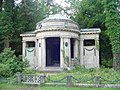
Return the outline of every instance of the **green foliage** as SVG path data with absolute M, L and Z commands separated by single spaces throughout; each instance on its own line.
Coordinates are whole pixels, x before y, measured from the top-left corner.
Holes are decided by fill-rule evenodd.
M 81 81 L 87 81 L 85 82 L 80 82 L 83 83 L 89 83 L 90 84 L 95 82 L 94 79 L 91 78 L 93 78 L 97 75 L 98 75 L 102 78 L 100 83 L 103 84 L 112 84 L 110 83 L 115 84 L 120 84 L 120 81 L 118 81 L 120 78 L 120 71 L 114 71 L 113 69 L 107 68 L 102 68 L 98 69 L 98 71 L 95 70 L 97 69 L 91 68 L 92 69 L 87 69 L 83 67 L 76 66 L 72 71 L 69 71 L 69 73 L 65 71 L 60 73 L 57 73 L 50 75 L 50 78 L 53 80 L 59 80 L 68 75 L 71 75 L 78 79 L 81 79 Z M 116 80 L 116 82 L 113 81 Z M 93 80 L 90 80 L 91 79 Z M 89 80 L 91 81 L 88 81 Z
M 112 64 L 111 64 L 113 56 L 114 56 L 114 60 L 118 62 L 120 61 L 120 58 L 118 57 L 120 52 L 120 34 L 119 15 L 116 7 L 118 7 L 118 3 L 116 3 L 118 0 L 72 0 L 68 0 L 68 2 L 71 6 L 70 7 L 66 7 L 64 8 L 57 4 L 55 4 L 54 5 L 53 0 L 22 0 L 21 4 L 15 5 L 14 0 L 4 0 L 4 2 L 2 3 L 0 3 L 0 35 L 0 52 L 4 49 L 5 45 L 3 44 L 8 44 L 14 51 L 15 49 L 15 53 L 17 56 L 21 54 L 22 47 L 21 44 L 21 37 L 19 37 L 20 34 L 28 31 L 32 31 L 35 30 L 36 24 L 39 21 L 43 19 L 50 14 L 54 14 L 63 11 L 68 15 L 70 14 L 66 12 L 72 12 L 71 18 L 77 22 L 78 22 L 81 28 L 92 28 L 90 27 L 96 28 L 100 28 L 102 29 L 102 33 L 100 39 L 100 49 L 101 57 L 100 55 L 101 60 L 101 64 L 107 67 L 108 66 L 112 67 Z M 107 28 L 107 34 L 109 35 L 104 34 L 106 30 Z M 112 43 L 110 45 L 109 38 L 111 42 Z M 111 46 L 112 44 L 112 52 L 111 50 Z M 110 36 L 110 38 L 107 37 Z M 3 10 L 1 9 L 4 8 Z M 3 66 L 2 64 L 1 67 Z M 109 62 L 109 66 L 108 64 Z
M 22 71 L 22 73 L 27 74 L 32 74 L 36 73 L 36 70 L 29 68 L 31 67 L 27 67 L 23 69 L 25 70 Z
M 104 14 L 104 8 L 101 0 L 81 0 L 83 1 L 77 0 L 69 0 L 71 1 L 71 5 L 72 7 L 76 12 L 74 13 L 74 17 L 76 18 L 72 18 L 77 22 L 78 22 L 81 28 L 95 27 L 98 28 L 98 27 L 103 29 L 105 28 L 104 25 L 104 19 L 105 21 Z
M 70 0 L 71 6 L 71 7 L 74 11 L 74 15 L 71 16 L 71 18 L 77 22 L 78 22 L 78 23 L 80 26 L 80 28 L 99 28 L 103 31 L 102 32 L 100 35 L 100 46 L 98 44 L 96 41 L 96 45 L 97 49 L 99 49 L 100 53 L 100 59 L 101 63 L 99 63 L 106 66 L 106 67 L 109 66 L 111 67 L 112 65 L 112 63 L 108 63 L 110 64 L 108 65 L 106 65 L 105 61 L 106 62 L 107 60 L 111 60 L 109 61 L 111 62 L 113 57 L 111 56 L 113 56 L 112 53 L 112 49 L 110 43 L 109 37 L 106 33 L 105 18 L 106 20 L 105 11 L 104 13 L 105 9 L 104 4 L 106 3 L 102 2 L 105 0 L 81 0 L 83 1 L 79 0 Z M 100 50 L 99 48 L 100 47 Z
M 1 63 L 0 64 L 0 76 L 9 76 L 9 72 L 10 72 L 9 68 L 7 64 L 6 65 Z
M 0 63 L 1 61 L 0 66 L 0 76 L 8 77 L 12 76 L 17 72 L 22 72 L 23 68 L 25 67 L 26 63 L 22 62 L 20 58 L 17 58 L 14 53 L 16 51 L 12 51 L 11 48 L 8 48 L 4 49 L 4 50 L 0 55 Z
M 0 8 L 4 8 L 4 9 L 0 11 L 0 41 L 1 41 L 0 44 L 0 50 L 3 50 L 5 48 L 5 44 L 7 44 L 7 49 L 10 46 L 14 51 L 15 49 L 15 53 L 17 56 L 21 55 L 22 46 L 21 45 L 22 41 L 21 40 L 20 34 L 26 32 L 35 30 L 36 26 L 36 23 L 44 18 L 48 15 L 50 11 L 49 12 L 49 8 L 44 1 L 45 0 L 22 0 L 20 4 L 15 5 L 14 0 L 4 0 L 3 4 L 0 4 Z
M 113 60 L 111 59 L 106 59 L 101 61 L 102 65 L 103 66 L 107 68 L 108 67 L 112 68 L 112 66 Z
M 2 8 L 3 8 L 5 9 L 1 11 L 0 14 L 0 29 L 1 33 L 0 31 L 1 37 L 3 39 L 4 43 L 4 47 L 9 47 L 9 41 L 10 41 L 14 31 L 13 24 L 13 13 L 14 3 L 13 5 L 14 1 L 15 0 L 11 0 L 7 1 L 9 0 L 4 0 L 3 5 L 2 3 Z
M 100 51 L 101 65 L 102 65 L 106 67 L 108 67 L 112 68 L 113 57 L 112 52 L 112 48 L 110 43 L 109 36 L 105 33 L 107 32 L 102 31 L 101 35 L 100 36 Z
M 120 26 L 119 22 L 120 24 L 119 17 L 119 13 L 118 8 L 117 10 L 119 3 L 118 5 L 119 1 L 120 0 L 115 0 L 109 1 L 111 0 L 105 0 L 104 4 L 106 17 L 105 21 L 106 23 L 105 24 L 107 28 L 107 32 L 110 38 L 111 43 L 112 47 L 113 57 L 113 66 L 115 70 L 116 70 L 120 69 Z

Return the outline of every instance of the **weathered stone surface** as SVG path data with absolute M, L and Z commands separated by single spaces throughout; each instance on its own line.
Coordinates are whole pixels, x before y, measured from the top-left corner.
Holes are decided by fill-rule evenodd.
M 49 55 L 47 55 L 48 51 L 46 46 L 47 38 L 60 38 L 60 47 L 59 45 L 60 50 L 59 51 L 60 53 L 59 60 L 60 58 L 59 65 L 60 63 L 59 68 L 62 69 L 66 68 L 69 69 L 72 65 L 72 61 L 70 61 L 74 58 L 77 58 L 79 64 L 78 65 L 84 66 L 87 68 L 92 68 L 99 67 L 99 48 L 98 50 L 99 44 L 99 36 L 100 30 L 99 28 L 81 29 L 80 29 L 78 24 L 72 20 L 63 16 L 59 14 L 55 14 L 48 17 L 41 21 L 36 24 L 36 30 L 32 32 L 27 32 L 23 34 L 21 34 L 23 42 L 23 60 L 24 60 L 28 59 L 32 68 L 40 70 L 44 70 L 49 67 L 47 67 L 47 57 L 48 59 L 49 57 L 51 63 L 52 59 L 51 60 L 50 57 L 52 57 L 56 54 L 55 52 L 53 56 Z M 35 46 L 33 48 L 35 49 L 34 52 L 26 52 L 26 49 L 28 49 L 32 47 L 26 47 L 29 46 L 28 43 L 29 42 L 34 42 L 35 44 Z M 95 45 L 89 46 L 84 46 L 84 40 L 91 40 L 91 39 L 95 41 Z M 50 70 L 54 70 L 54 65 L 53 68 Z M 26 55 L 28 55 L 29 53 L 30 57 Z M 73 42 L 70 40 L 73 39 Z M 50 44 L 52 43 L 51 41 Z M 53 46 L 52 48 L 54 48 Z M 72 57 L 73 56 L 75 57 Z

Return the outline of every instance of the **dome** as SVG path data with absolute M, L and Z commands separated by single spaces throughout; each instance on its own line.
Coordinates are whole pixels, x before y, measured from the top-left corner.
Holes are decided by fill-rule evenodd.
M 48 31 L 53 30 L 62 30 L 71 31 L 75 31 L 79 32 L 79 25 L 71 19 L 68 18 L 60 14 L 55 14 L 53 15 L 48 15 L 50 16 L 46 18 L 36 24 L 36 32 L 41 31 L 45 31 L 50 30 Z
M 48 17 L 44 20 L 56 19 L 61 19 L 72 20 L 60 14 L 56 14 L 54 15 L 49 15 L 49 17 Z

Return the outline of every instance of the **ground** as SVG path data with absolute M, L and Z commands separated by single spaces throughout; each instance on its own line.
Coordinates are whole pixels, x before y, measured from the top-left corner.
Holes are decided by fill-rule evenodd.
M 120 90 L 120 88 L 100 88 L 86 87 L 73 87 L 59 86 L 43 86 L 45 85 L 42 86 L 38 85 L 40 86 L 30 85 L 25 85 L 11 84 L 0 84 L 0 90 Z

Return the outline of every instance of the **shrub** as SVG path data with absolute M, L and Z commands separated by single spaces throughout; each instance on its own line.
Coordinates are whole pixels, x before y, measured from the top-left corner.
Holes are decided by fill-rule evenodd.
M 108 67 L 112 68 L 112 64 L 113 60 L 111 59 L 106 59 L 108 60 L 104 59 L 106 60 L 102 60 L 102 62 L 101 62 L 104 67 Z
M 9 77 L 13 76 L 13 74 L 14 76 L 16 72 L 22 72 L 23 68 L 24 68 L 25 64 L 26 63 L 22 62 L 21 58 L 17 58 L 14 53 L 16 52 L 13 50 L 10 49 L 12 48 L 7 48 L 5 49 L 4 50 L 0 55 L 0 63 L 1 61 L 0 66 L 0 76 Z
M 37 71 L 29 67 L 26 68 L 25 67 L 22 73 L 27 74 L 35 74 L 36 72 Z

